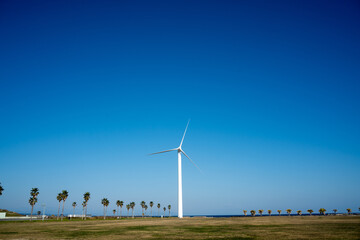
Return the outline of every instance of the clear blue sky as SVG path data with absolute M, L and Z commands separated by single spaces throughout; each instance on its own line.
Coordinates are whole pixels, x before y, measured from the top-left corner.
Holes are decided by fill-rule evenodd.
M 191 120 L 183 148 L 202 169 L 203 175 L 187 160 L 183 161 L 184 214 L 241 214 L 243 209 L 287 209 L 300 210 L 325 208 L 329 210 L 360 207 L 360 140 L 360 6 L 359 1 L 69 1 L 0 1 L 0 160 L 1 168 L 0 181 L 5 189 L 0 199 L 0 208 L 29 213 L 28 197 L 30 189 L 37 186 L 40 190 L 39 201 L 35 210 L 40 210 L 41 203 L 47 203 L 49 213 L 57 211 L 56 194 L 64 189 L 70 191 L 65 212 L 71 212 L 71 202 L 76 201 L 81 204 L 83 192 L 90 191 L 89 213 L 102 214 L 101 198 L 106 197 L 110 200 L 109 210 L 114 208 L 117 199 L 129 202 L 151 201 L 172 206 L 172 212 L 177 213 L 177 153 L 152 156 L 146 154 L 178 146 L 188 119 Z

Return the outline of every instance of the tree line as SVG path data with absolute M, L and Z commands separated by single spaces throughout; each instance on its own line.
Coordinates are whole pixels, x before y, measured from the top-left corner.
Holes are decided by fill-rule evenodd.
M 63 220 L 65 203 L 69 195 L 69 193 L 66 189 L 61 192 L 57 194 L 56 198 L 59 203 L 58 209 L 57 220 L 59 219 Z M 30 194 L 29 203 L 31 207 L 31 219 L 33 214 L 33 209 L 38 200 L 39 190 L 38 188 L 31 188 Z M 87 210 L 88 202 L 91 196 L 90 192 L 86 192 L 83 194 L 82 211 L 82 219 L 86 220 L 87 216 Z M 119 220 L 122 216 L 122 208 L 124 205 L 124 201 L 117 200 L 116 203 L 118 215 Z M 106 198 L 104 198 L 100 201 L 104 208 L 104 219 L 106 219 L 107 209 L 110 203 L 110 201 Z M 126 205 L 127 213 L 127 217 L 129 217 L 129 210 L 132 209 L 132 218 L 134 218 L 134 214 L 135 202 L 131 202 Z M 142 217 L 146 216 L 146 212 L 148 208 L 148 206 L 145 201 L 140 201 L 140 205 L 142 209 Z M 164 216 L 167 209 L 170 217 L 171 215 L 171 204 L 167 206 L 167 208 L 163 206 Z M 72 203 L 73 211 L 73 217 L 75 214 L 75 209 L 77 205 L 77 201 Z M 149 201 L 149 205 L 151 209 L 151 218 L 152 216 L 152 209 L 154 205 L 154 201 Z M 159 211 L 160 213 L 161 204 L 159 203 L 157 204 L 158 212 L 158 216 L 160 216 Z M 2 195 L 3 189 L 0 183 L 0 195 Z M 61 201 L 62 203 L 62 211 L 60 216 Z M 114 208 L 113 212 L 115 217 L 116 210 Z
M 63 220 L 64 206 L 69 194 L 67 190 L 64 190 L 58 194 L 56 198 L 59 203 L 57 218 L 58 221 L 59 217 Z M 32 188 L 30 192 L 30 197 L 28 201 L 31 207 L 31 218 L 32 216 L 34 207 L 38 200 L 39 190 L 38 188 Z M 87 214 L 87 206 L 90 199 L 90 192 L 83 193 L 82 212 L 82 219 L 86 220 Z M 115 217 L 116 212 L 118 212 L 118 218 L 122 218 L 122 208 L 124 205 L 124 201 L 116 200 L 117 211 L 115 208 L 113 211 Z M 104 219 L 106 219 L 107 208 L 111 202 L 106 198 L 104 198 L 100 201 L 104 208 Z M 134 214 L 135 202 L 131 202 L 126 205 L 127 213 L 127 217 L 129 217 L 129 210 L 132 209 L 132 218 L 134 218 Z M 141 201 L 140 205 L 142 209 L 142 217 L 146 216 L 146 212 L 148 207 L 145 201 Z M 164 216 L 167 209 L 169 212 L 169 218 L 171 215 L 171 204 L 167 206 L 167 208 L 163 206 Z M 320 215 L 325 215 L 327 210 L 321 207 L 318 211 Z M 77 201 L 72 203 L 73 211 L 73 217 L 75 214 L 75 209 L 77 205 Z M 154 201 L 150 201 L 149 205 L 151 209 L 151 218 L 152 216 L 152 209 L 154 205 Z M 158 212 L 158 216 L 160 216 L 159 211 L 160 213 L 161 204 L 159 203 L 157 204 Z M 290 216 L 292 212 L 292 209 L 286 209 L 286 213 Z M 255 216 L 257 211 L 252 210 L 250 212 L 251 216 Z M 0 197 L 4 190 L 0 182 Z M 314 211 L 313 209 L 308 209 L 307 211 L 311 216 Z M 352 214 L 352 209 L 348 208 L 346 210 L 348 214 Z M 261 217 L 264 211 L 262 208 L 258 212 Z M 302 211 L 297 209 L 297 215 L 302 215 Z M 269 216 L 273 215 L 272 214 L 272 210 L 267 210 Z M 62 207 L 62 211 L 60 216 L 60 211 L 61 202 L 63 203 Z M 277 210 L 278 215 L 281 215 L 282 210 Z M 336 214 L 338 210 L 333 208 L 333 213 Z M 247 210 L 243 210 L 244 215 L 247 216 Z M 40 211 L 38 211 L 38 215 L 40 215 Z M 360 212 L 360 206 L 359 209 Z
M 326 215 L 326 212 L 327 210 L 323 208 L 320 208 L 318 211 L 320 215 Z M 292 212 L 292 209 L 286 209 L 286 213 L 290 216 Z M 256 211 L 255 210 L 251 210 L 250 212 L 251 216 L 255 216 L 256 215 Z M 310 214 L 308 215 L 312 215 L 314 211 L 313 209 L 309 209 L 306 211 Z M 265 210 L 262 209 L 258 210 L 259 215 L 262 216 L 264 211 Z M 352 209 L 348 208 L 345 210 L 350 214 L 352 213 Z M 302 215 L 302 211 L 301 210 L 297 210 L 297 215 Z M 272 214 L 272 210 L 267 210 L 269 216 L 273 215 Z M 333 213 L 335 214 L 339 211 L 337 209 L 333 209 Z M 283 210 L 277 210 L 278 215 L 280 216 L 282 211 Z M 244 215 L 247 216 L 247 210 L 243 210 Z M 359 210 L 360 212 L 360 208 L 359 206 Z

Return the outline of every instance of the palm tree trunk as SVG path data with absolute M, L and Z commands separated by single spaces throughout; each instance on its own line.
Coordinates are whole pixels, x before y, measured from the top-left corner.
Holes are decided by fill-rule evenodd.
M 104 207 L 104 221 L 105 219 L 105 205 Z
M 132 209 L 132 218 L 134 218 L 134 209 Z
M 151 218 L 152 216 L 152 206 L 151 208 Z
M 74 215 L 75 210 L 75 206 L 73 209 L 73 216 L 71 217 L 74 217 L 75 213 Z
M 85 219 L 86 221 L 87 211 L 87 204 L 85 207 Z
M 122 207 L 120 207 L 120 220 L 121 218 L 122 213 L 121 215 Z
M 31 211 L 31 216 L 30 221 L 32 221 L 32 219 L 33 209 L 34 205 L 30 205 L 32 206 Z
M 59 215 L 60 207 L 61 202 L 59 200 L 59 205 L 58 210 L 57 221 L 59 219 Z
M 61 222 L 63 220 L 64 206 L 65 201 L 63 201 L 62 213 L 61 218 Z

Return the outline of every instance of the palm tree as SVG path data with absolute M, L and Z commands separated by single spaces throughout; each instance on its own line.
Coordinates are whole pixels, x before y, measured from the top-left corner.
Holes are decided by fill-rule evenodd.
M 30 192 L 31 198 L 30 196 L 29 202 L 31 206 L 31 219 L 29 220 L 32 220 L 33 209 L 35 204 L 37 203 L 37 197 L 39 194 L 39 189 L 37 188 L 32 188 Z
M 4 192 L 4 189 L 1 184 L 0 182 L 0 195 L 1 197 L 3 190 Z
M 334 214 L 336 215 L 336 214 L 338 210 L 337 209 L 333 209 Z
M 114 218 L 115 218 L 116 210 L 117 209 L 113 209 Z
M 169 214 L 169 218 L 170 216 L 171 205 L 168 205 Z
M 57 221 L 59 219 L 60 205 L 62 200 L 62 196 L 61 193 L 58 193 L 57 197 L 56 198 L 59 202 L 58 210 Z
M 164 218 L 165 216 L 166 207 L 163 207 L 164 213 Z
M 132 210 L 132 218 L 134 218 L 134 212 L 135 202 L 131 202 L 130 205 L 130 206 Z
M 271 217 L 272 210 L 268 210 L 269 217 L 270 215 Z
M 62 199 L 63 203 L 62 211 L 61 220 L 62 222 L 63 218 L 64 208 L 64 204 L 68 196 L 68 191 L 64 190 L 63 190 L 61 194 Z
M 297 213 L 298 215 L 302 215 L 302 211 L 300 210 L 298 210 Z
M 312 215 L 313 211 L 312 209 L 308 209 L 307 212 L 309 212 L 310 216 Z
M 148 206 L 146 205 L 144 207 L 145 211 L 145 215 L 146 217 L 146 212 L 148 208 Z
M 34 206 L 37 202 L 37 198 L 31 197 L 30 196 L 29 203 L 31 206 L 31 216 L 30 221 L 32 221 L 32 217 L 33 209 Z
M 118 200 L 117 199 L 116 204 L 118 210 L 118 214 L 119 214 L 120 200 Z M 119 217 L 117 218 L 120 218 L 120 214 Z
M 251 216 L 255 216 L 256 215 L 256 211 L 255 210 L 251 210 L 251 212 L 250 210 Z
M 320 208 L 319 211 L 320 215 L 323 214 L 321 215 L 325 215 L 326 209 L 322 208 Z
M 292 211 L 291 209 L 288 209 L 286 211 L 288 214 L 289 217 Z
M 85 206 L 85 219 L 86 221 L 87 211 L 87 204 L 90 198 L 90 194 L 91 193 L 88 192 L 84 193 L 83 198 L 84 198 Z
M 280 217 L 281 213 L 281 210 L 277 210 L 277 211 Z
M 127 204 L 126 207 L 128 212 L 126 213 L 128 213 L 127 216 L 128 218 L 129 216 L 129 211 L 131 207 L 130 204 Z
M 154 204 L 153 201 L 150 201 L 149 206 L 150 204 L 151 212 L 151 218 L 152 216 L 152 208 Z
M 87 203 L 84 201 L 83 200 L 82 207 L 83 207 L 82 212 L 82 219 L 84 219 L 84 214 Z
M 73 211 L 73 218 L 75 215 L 75 208 L 77 205 L 77 203 L 75 202 L 72 203 Z
M 262 216 L 263 212 L 263 210 L 261 209 L 259 210 L 258 211 L 261 216 Z
M 40 216 L 41 212 L 42 211 L 37 211 L 37 215 Z
M 349 215 L 351 214 L 352 210 L 349 208 L 346 209 Z
M 109 204 L 109 200 L 107 198 L 103 198 L 101 202 L 104 207 L 104 221 L 106 218 L 106 211 Z
M 144 211 L 145 201 L 141 201 L 140 206 L 141 204 L 142 210 L 142 218 L 144 215 Z
M 105 205 L 106 209 L 105 212 L 105 216 L 106 218 L 106 214 L 107 208 L 110 202 L 108 202 L 110 201 L 106 199 L 106 203 Z
M 247 214 L 247 210 L 243 210 L 244 215 L 246 216 Z
M 120 201 L 120 217 L 121 219 L 122 208 L 124 204 L 124 202 L 122 201 Z
M 161 206 L 159 202 L 157 205 L 158 211 L 158 216 L 160 216 L 159 211 Z

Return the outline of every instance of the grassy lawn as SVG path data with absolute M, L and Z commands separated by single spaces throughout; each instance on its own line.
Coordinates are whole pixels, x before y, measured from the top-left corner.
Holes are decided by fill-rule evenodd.
M 238 239 L 360 239 L 360 216 L 298 216 L 284 217 L 272 216 L 270 217 L 223 218 L 185 218 L 180 220 L 175 218 L 165 219 L 152 219 L 148 218 L 142 219 L 100 220 L 86 220 L 58 221 L 52 220 L 43 222 L 39 221 L 27 222 L 0 222 L 0 239 L 229 239 L 233 240 Z

